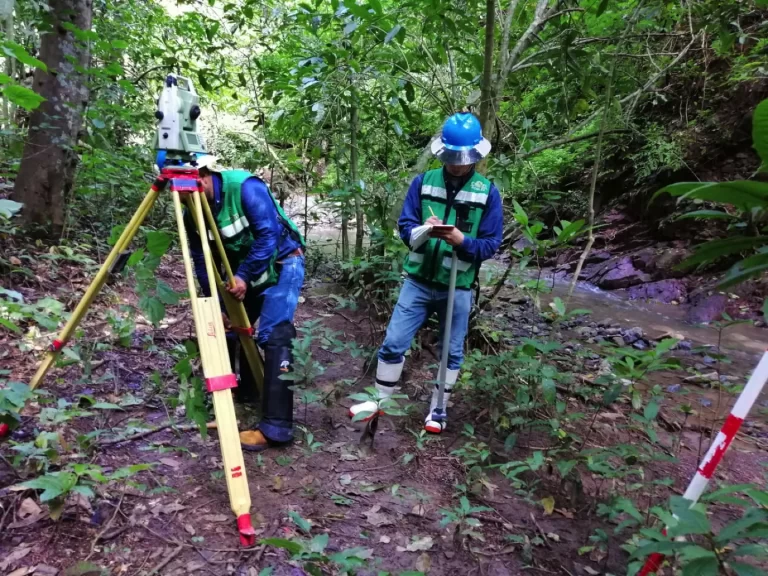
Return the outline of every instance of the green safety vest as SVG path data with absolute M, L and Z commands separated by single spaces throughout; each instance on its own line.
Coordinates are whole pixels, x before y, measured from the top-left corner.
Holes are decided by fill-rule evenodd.
M 447 215 L 448 199 L 442 168 L 426 172 L 420 189 L 421 209 L 423 223 L 434 214 L 446 224 L 457 226 L 464 235 L 475 238 L 485 209 L 491 185 L 490 181 L 476 172 L 455 195 Z M 431 238 L 417 249 L 410 252 L 404 265 L 405 272 L 419 279 L 447 286 L 449 282 L 453 248 L 445 242 L 436 238 Z M 479 267 L 479 263 L 461 258 L 461 252 L 457 252 L 458 258 L 456 288 L 469 289 L 474 281 Z
M 230 265 L 235 272 L 248 253 L 254 240 L 242 206 L 241 191 L 242 185 L 248 178 L 258 178 L 245 170 L 232 170 L 221 172 L 222 182 L 222 205 L 220 211 L 215 217 L 219 231 Z M 279 247 L 277 247 L 272 255 L 267 270 L 258 278 L 251 281 L 251 286 L 255 288 L 265 287 L 276 283 L 278 275 L 275 268 Z M 267 186 L 268 191 L 276 209 L 281 222 L 291 233 L 304 249 L 305 242 L 297 227 L 286 215 Z

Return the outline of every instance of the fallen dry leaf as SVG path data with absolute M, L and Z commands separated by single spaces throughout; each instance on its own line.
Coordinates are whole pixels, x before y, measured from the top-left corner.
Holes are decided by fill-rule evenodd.
M 7 526 L 7 529 L 15 529 L 22 528 L 30 526 L 43 519 L 48 517 L 50 515 L 44 511 L 39 514 L 32 516 L 27 517 L 29 518 L 12 523 Z
M 412 515 L 415 515 L 420 517 L 424 517 L 426 514 L 426 509 L 424 505 L 422 504 L 416 504 L 413 508 L 411 512 Z
M 560 538 L 558 534 L 549 532 L 551 533 L 547 533 L 547 538 L 555 542 L 559 542 L 560 540 Z
M 571 511 L 564 509 L 555 509 L 556 513 L 557 512 L 566 518 L 570 519 L 574 519 L 574 515 Z
M 69 496 L 68 502 L 69 504 L 79 508 L 89 513 L 89 514 L 93 514 L 93 509 L 89 500 L 83 495 L 79 493 L 74 493 Z
M 362 516 L 366 517 L 368 523 L 375 527 L 379 527 L 389 525 L 393 525 L 394 521 L 390 517 L 383 513 L 379 512 L 381 505 L 375 505 L 369 510 L 363 513 Z
M 59 569 L 55 567 L 43 564 L 39 564 L 34 568 L 34 572 L 35 576 L 55 576 L 59 573 Z
M 431 558 L 426 552 L 419 556 L 416 562 L 415 567 L 417 571 L 427 574 L 431 567 Z
M 584 566 L 584 571 L 591 576 L 599 576 L 600 572 L 596 570 L 595 570 L 588 566 Z
M 23 519 L 29 516 L 34 515 L 39 515 L 42 511 L 35 501 L 31 498 L 27 498 L 22 501 L 19 507 L 18 516 Z
M 166 505 L 158 505 L 152 508 L 151 512 L 155 517 L 159 514 L 170 514 L 187 509 L 185 506 L 178 502 L 174 502 Z
M 339 484 L 343 486 L 348 485 L 352 482 L 352 479 L 350 474 L 344 474 L 339 477 Z
M 223 514 L 211 514 L 209 515 L 204 515 L 202 518 L 204 521 L 217 523 L 226 522 L 229 520 L 229 517 Z
M 25 576 L 32 573 L 32 568 L 28 567 L 23 567 L 15 570 L 8 574 L 7 576 Z
M 380 537 L 379 542 L 382 543 L 387 544 L 391 542 L 391 538 L 388 536 L 384 535 Z
M 175 459 L 171 458 L 161 458 L 159 461 L 163 464 L 175 470 L 179 468 L 181 466 L 181 462 Z
M 30 545 L 26 544 L 21 544 L 2 560 L 0 560 L 0 571 L 4 571 L 11 567 L 30 553 L 32 549 Z
M 410 552 L 423 551 L 427 551 L 431 549 L 434 543 L 431 536 L 425 536 L 420 538 L 417 538 L 410 543 L 404 548 L 398 546 L 398 551 L 406 551 Z
M 185 524 L 184 528 L 189 534 L 194 536 L 195 535 L 195 531 L 194 527 L 190 524 Z
M 273 477 L 273 484 L 271 488 L 274 491 L 278 492 L 282 490 L 283 488 L 283 478 L 280 476 L 277 476 Z

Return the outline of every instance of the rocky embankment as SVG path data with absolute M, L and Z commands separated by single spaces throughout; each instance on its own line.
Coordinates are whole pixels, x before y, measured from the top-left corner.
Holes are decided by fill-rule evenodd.
M 722 293 L 715 288 L 725 270 L 721 269 L 700 273 L 695 270 L 680 268 L 680 264 L 693 253 L 694 240 L 658 240 L 643 223 L 630 221 L 625 215 L 612 213 L 603 216 L 605 226 L 597 236 L 594 246 L 581 271 L 578 279 L 606 291 L 620 291 L 631 300 L 653 301 L 676 306 L 684 306 L 686 321 L 693 324 L 710 323 L 721 319 L 724 312 L 734 318 L 753 319 L 757 326 L 764 326 L 762 318 L 762 306 L 768 290 L 765 280 L 751 281 Z M 561 252 L 544 264 L 557 276 L 569 281 L 575 271 L 582 247 L 577 246 Z M 521 250 L 525 245 L 525 239 L 518 239 L 514 247 Z
M 681 379 L 682 384 L 691 384 L 706 388 L 714 387 L 718 382 L 728 385 L 732 385 L 742 380 L 737 376 L 723 373 L 725 366 L 717 360 L 718 350 L 715 345 L 695 345 L 682 334 L 666 333 L 649 334 L 642 327 L 624 325 L 609 318 L 595 320 L 587 316 L 579 316 L 555 323 L 539 314 L 530 298 L 523 296 L 508 295 L 499 297 L 501 301 L 509 305 L 505 314 L 510 321 L 512 338 L 506 343 L 519 346 L 525 338 L 548 339 L 562 344 L 564 353 L 572 353 L 589 348 L 597 350 L 597 346 L 624 348 L 630 347 L 640 351 L 652 350 L 662 340 L 675 337 L 679 342 L 671 349 L 679 356 L 689 358 L 686 362 L 688 375 Z M 604 371 L 604 356 L 593 353 L 587 354 L 585 368 L 593 372 Z M 679 385 L 675 385 L 671 392 L 679 391 Z

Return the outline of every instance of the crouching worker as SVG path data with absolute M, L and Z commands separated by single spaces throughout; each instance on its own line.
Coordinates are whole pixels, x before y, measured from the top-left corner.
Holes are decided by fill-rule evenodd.
M 433 142 L 432 151 L 444 166 L 416 177 L 410 185 L 398 224 L 400 235 L 410 251 L 404 266 L 407 275 L 388 326 L 384 342 L 379 351 L 376 386 L 380 396 L 391 396 L 399 382 L 404 367 L 404 356 L 417 332 L 434 311 L 438 314 L 441 334 L 439 338 L 442 347 L 452 257 L 454 250 L 458 257 L 456 288 L 452 318 L 449 350 L 440 350 L 441 354 L 448 354 L 445 394 L 443 398 L 443 416 L 463 360 L 463 349 L 472 303 L 472 286 L 476 279 L 482 261 L 492 257 L 501 245 L 503 230 L 503 209 L 499 191 L 486 178 L 475 171 L 475 164 L 490 152 L 490 142 L 482 136 L 480 122 L 470 113 L 458 113 L 447 119 L 442 130 L 442 137 Z M 437 407 L 439 386 L 435 385 L 424 429 L 437 435 L 446 429 L 447 419 L 436 421 L 430 416 Z M 362 412 L 376 412 L 376 403 L 368 401 L 350 408 L 350 417 Z M 430 227 L 444 224 L 439 230 Z
M 227 256 L 234 274 L 234 287 L 227 286 L 228 293 L 244 303 L 251 326 L 258 320 L 258 344 L 264 353 L 265 367 L 261 420 L 256 429 L 240 432 L 240 438 L 243 449 L 257 451 L 293 441 L 293 401 L 292 382 L 280 379 L 280 374 L 289 371 L 292 364 L 292 341 L 296 334 L 293 320 L 304 278 L 304 241 L 295 224 L 285 215 L 264 181 L 246 171 L 218 169 L 214 156 L 202 156 L 196 163 L 205 193 L 214 215 Z M 239 398 L 252 400 L 255 396 L 255 382 L 245 357 L 240 355 L 238 338 L 231 332 L 227 337 L 234 372 L 240 374 L 240 382 L 235 391 Z M 211 296 L 200 238 L 191 215 L 185 212 L 185 222 L 196 275 L 206 296 Z M 225 315 L 224 322 L 227 327 L 229 322 Z

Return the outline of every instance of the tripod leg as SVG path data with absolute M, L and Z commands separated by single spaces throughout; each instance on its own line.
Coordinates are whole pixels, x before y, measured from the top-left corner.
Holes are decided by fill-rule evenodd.
M 231 390 L 237 383 L 232 373 L 226 346 L 226 339 L 214 277 L 214 267 L 207 242 L 203 241 L 203 250 L 211 287 L 211 297 L 197 298 L 187 236 L 183 221 L 181 201 L 178 192 L 172 191 L 173 199 L 186 275 L 189 289 L 201 361 L 208 391 L 212 393 L 214 409 L 231 508 L 236 516 L 242 545 L 251 546 L 255 543 L 255 534 L 250 517 L 250 497 Z M 206 230 L 204 226 L 199 194 L 194 194 L 193 200 L 198 231 L 202 239 L 206 238 Z
M 259 392 L 259 397 L 263 399 L 264 366 L 261 356 L 253 339 L 248 334 L 238 331 L 239 338 Z M 222 288 L 222 294 L 229 318 L 233 326 L 244 329 L 250 329 L 251 325 L 244 304 L 231 296 L 224 289 L 222 281 L 216 269 L 217 280 Z M 203 209 L 218 252 L 225 269 L 228 279 L 232 281 L 234 274 L 227 257 L 215 219 L 204 194 L 201 199 Z
M 108 277 L 109 270 L 116 258 L 129 244 L 157 198 L 159 191 L 154 188 L 146 196 L 129 222 L 93 280 L 63 329 L 58 335 L 50 351 L 45 356 L 29 385 L 30 389 L 35 389 L 42 381 L 45 375 L 56 359 L 61 349 L 69 340 Z

